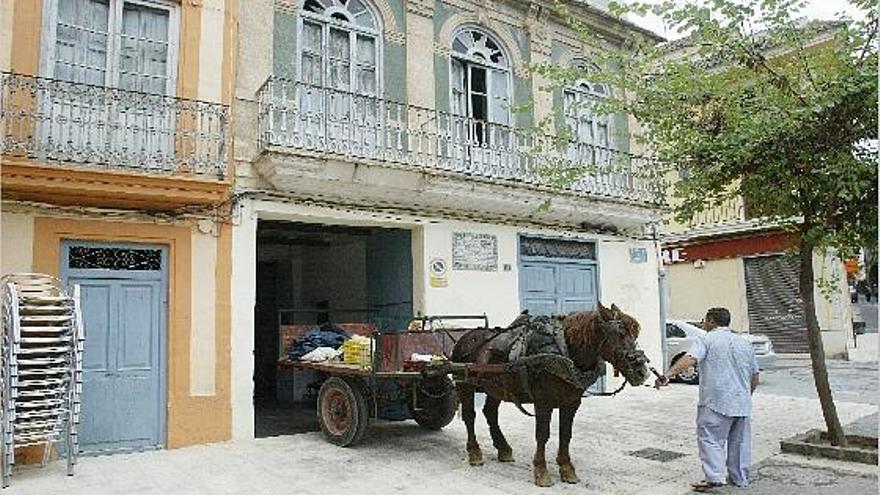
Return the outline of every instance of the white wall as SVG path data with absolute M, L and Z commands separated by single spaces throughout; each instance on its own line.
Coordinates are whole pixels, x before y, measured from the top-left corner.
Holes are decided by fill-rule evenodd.
M 3 213 L 0 217 L 0 237 L 2 241 L 0 245 L 0 275 L 15 272 L 32 272 L 33 252 L 34 216 L 29 214 Z
M 816 282 L 814 293 L 817 315 L 822 332 L 826 356 L 845 356 L 848 349 L 853 346 L 852 335 L 852 312 L 845 272 L 842 260 L 831 253 L 815 253 L 813 263 Z
M 444 222 L 425 226 L 422 230 L 423 259 L 413 261 L 419 264 L 425 272 L 432 259 L 439 258 L 446 261 L 448 283 L 446 287 L 430 287 L 429 273 L 421 281 L 424 293 L 423 306 L 415 309 L 429 315 L 446 314 L 487 314 L 491 326 L 507 326 L 520 312 L 517 262 L 519 229 L 512 227 L 460 222 Z M 452 265 L 452 242 L 453 232 L 469 232 L 496 235 L 498 243 L 498 270 L 493 272 L 453 270 Z M 504 264 L 511 266 L 509 271 L 504 271 Z
M 652 242 L 610 240 L 599 243 L 598 250 L 600 281 L 600 298 L 605 307 L 615 303 L 621 310 L 635 318 L 641 325 L 639 344 L 651 361 L 651 364 L 659 369 L 662 365 L 661 329 L 659 311 L 659 293 L 657 256 Z M 648 253 L 647 263 L 635 263 L 630 260 L 630 248 L 644 248 Z
M 487 314 L 491 325 L 507 326 L 520 313 L 518 255 L 519 236 L 525 234 L 596 241 L 599 266 L 599 295 L 604 304 L 614 303 L 641 323 L 642 331 L 638 342 L 656 367 L 661 365 L 661 349 L 656 254 L 652 243 L 587 234 L 579 235 L 557 231 L 487 224 L 419 218 L 376 212 L 345 211 L 276 202 L 243 200 L 233 229 L 232 392 L 233 414 L 233 438 L 253 438 L 252 374 L 253 366 L 253 309 L 255 301 L 256 218 L 332 224 L 407 228 L 412 230 L 413 282 L 414 311 L 423 314 Z M 496 235 L 498 244 L 498 270 L 491 272 L 452 270 L 452 232 L 470 232 Z M 431 287 L 429 264 L 435 257 L 447 261 L 447 287 Z M 638 264 L 630 260 L 630 248 L 645 248 L 648 261 Z
M 250 201 L 245 200 L 240 203 L 232 232 L 232 270 L 231 285 L 232 289 L 231 320 L 231 369 L 232 435 L 233 440 L 254 439 L 253 381 L 254 363 L 254 309 L 256 301 L 256 240 L 257 216 Z
M 228 51 L 224 45 L 224 11 L 225 7 L 224 0 L 203 0 L 201 7 L 201 26 L 199 48 L 198 98 L 203 101 L 220 102 L 222 89 L 222 71 L 223 57 Z

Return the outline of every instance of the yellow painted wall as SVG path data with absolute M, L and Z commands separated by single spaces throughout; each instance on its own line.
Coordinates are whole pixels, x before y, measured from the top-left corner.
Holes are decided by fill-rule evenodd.
M 741 258 L 708 260 L 703 268 L 695 268 L 691 262 L 678 263 L 667 266 L 670 294 L 669 317 L 673 319 L 694 320 L 702 320 L 707 309 L 719 306 L 728 308 L 731 313 L 731 328 L 744 331 L 748 331 L 748 312 L 743 271 L 743 263 Z
M 749 331 L 748 306 L 742 257 L 716 260 L 708 260 L 703 268 L 698 269 L 690 262 L 668 265 L 670 296 L 670 319 L 701 320 L 707 308 L 715 306 L 727 307 L 731 312 L 731 327 L 738 330 Z M 817 281 L 814 293 L 819 324 L 822 330 L 826 354 L 830 356 L 842 356 L 851 345 L 851 312 L 846 283 L 841 260 L 831 255 L 825 256 L 817 254 L 814 258 L 814 269 Z M 818 281 L 821 277 L 833 282 L 834 289 L 829 296 L 820 290 Z
M 195 225 L 161 225 L 131 221 L 100 221 L 88 219 L 52 218 L 33 213 L 15 213 L 3 212 L 2 217 L 2 272 L 31 271 L 60 275 L 60 248 L 62 239 L 161 244 L 169 246 L 169 293 L 167 351 L 168 428 L 166 445 L 170 448 L 229 439 L 231 435 L 230 373 L 231 226 L 207 222 L 203 226 L 207 233 L 199 232 Z

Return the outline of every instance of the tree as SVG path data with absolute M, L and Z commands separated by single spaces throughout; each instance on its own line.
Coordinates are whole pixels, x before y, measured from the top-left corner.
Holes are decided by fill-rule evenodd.
M 872 0 L 851 0 L 850 5 L 860 13 L 857 20 L 841 18 L 833 22 L 805 22 L 798 17 L 805 3 L 797 0 L 705 0 L 701 3 L 664 1 L 658 4 L 611 5 L 614 15 L 653 13 L 672 29 L 688 34 L 683 40 L 656 45 L 636 36 L 616 46 L 590 32 L 559 3 L 557 10 L 586 43 L 599 47 L 592 60 L 605 70 L 588 74 L 575 68 L 543 65 L 534 70 L 560 84 L 586 77 L 614 88 L 612 98 L 590 103 L 596 112 L 627 112 L 642 125 L 641 137 L 661 162 L 681 177 L 672 188 L 675 216 L 685 222 L 699 212 L 736 196 L 746 199 L 751 211 L 795 233 L 800 272 L 799 292 L 805 314 L 814 380 L 832 445 L 842 445 L 846 442 L 830 389 L 814 299 L 813 253 L 830 250 L 847 257 L 863 246 L 877 247 L 877 14 Z

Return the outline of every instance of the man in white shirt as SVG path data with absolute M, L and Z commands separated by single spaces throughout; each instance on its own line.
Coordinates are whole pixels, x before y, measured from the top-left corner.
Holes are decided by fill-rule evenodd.
M 712 308 L 707 311 L 703 324 L 706 334 L 698 337 L 689 351 L 655 381 L 656 389 L 669 384 L 669 377 L 673 377 L 694 364 L 698 364 L 700 377 L 697 422 L 697 433 L 700 457 L 706 479 L 692 485 L 695 491 L 705 492 L 729 482 L 740 487 L 748 486 L 750 465 L 750 436 L 751 395 L 759 382 L 758 364 L 753 350 L 749 342 L 731 332 L 729 327 L 730 313 L 726 308 Z

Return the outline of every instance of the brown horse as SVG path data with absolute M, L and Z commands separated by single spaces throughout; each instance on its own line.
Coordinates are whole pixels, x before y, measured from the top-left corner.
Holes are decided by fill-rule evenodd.
M 556 458 L 562 481 L 569 483 L 579 482 L 569 454 L 573 420 L 580 405 L 583 393 L 600 375 L 606 360 L 634 386 L 641 385 L 648 376 L 647 359 L 636 343 L 640 328 L 637 321 L 613 305 L 609 309 L 599 304 L 598 309 L 590 312 L 578 312 L 556 317 L 529 317 L 524 314 L 507 329 L 474 329 L 463 336 L 454 347 L 451 360 L 457 363 L 506 364 L 508 372 L 480 377 L 478 373 L 471 373 L 466 380 L 456 383 L 468 436 L 467 449 L 470 465 L 483 465 L 482 453 L 474 432 L 475 413 L 474 392 L 483 390 L 487 395 L 483 410 L 499 462 L 513 462 L 513 453 L 498 424 L 498 408 L 502 401 L 516 402 L 518 407 L 523 403 L 534 403 L 537 445 L 533 460 L 535 484 L 550 487 L 553 483 L 546 467 L 545 446 L 549 438 L 552 409 L 559 408 L 559 446 Z M 533 357 L 549 363 L 519 367 L 520 372 L 513 371 L 516 364 L 528 361 L 531 357 L 510 362 L 511 348 L 515 346 L 518 332 L 512 331 L 520 322 L 540 318 L 561 329 L 569 361 L 550 354 L 541 354 Z M 560 366 L 548 366 L 555 360 L 574 365 L 573 375 L 579 380 L 565 379 L 567 373 L 559 373 Z

